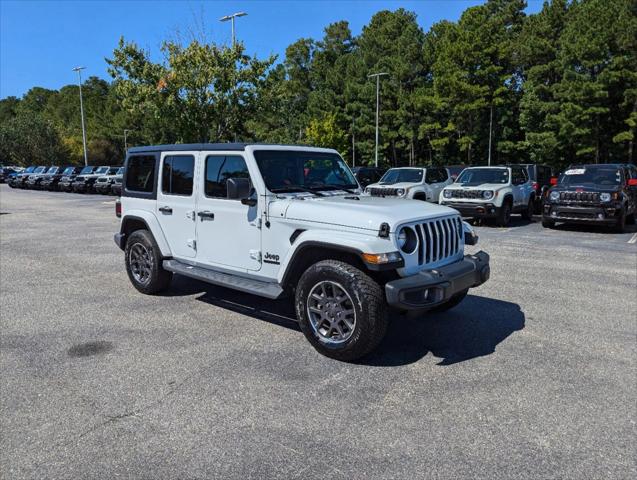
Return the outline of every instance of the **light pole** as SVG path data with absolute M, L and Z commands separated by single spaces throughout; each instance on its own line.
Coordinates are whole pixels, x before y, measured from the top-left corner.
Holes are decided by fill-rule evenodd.
M 130 132 L 133 130 L 126 129 L 125 128 L 123 132 L 124 134 L 124 138 L 125 150 L 125 154 L 127 150 L 127 136 L 128 132 Z
M 86 136 L 84 114 L 83 108 L 82 89 L 81 71 L 87 67 L 79 67 L 79 66 L 72 69 L 72 70 L 77 72 L 78 74 L 79 93 L 80 99 L 81 121 L 82 128 L 83 144 L 84 155 L 85 165 L 86 166 L 88 165 L 87 154 Z
M 236 42 L 235 35 L 235 18 L 238 17 L 246 16 L 248 14 L 245 12 L 236 12 L 236 13 L 219 18 L 221 22 L 231 21 L 232 35 L 232 45 L 234 48 Z
M 368 78 L 375 77 L 376 79 L 376 120 L 375 143 L 375 167 L 378 167 L 378 155 L 379 133 L 379 112 L 380 106 L 379 101 L 380 97 L 379 93 L 380 85 L 380 77 L 383 76 L 389 75 L 388 73 L 381 72 L 368 75 Z

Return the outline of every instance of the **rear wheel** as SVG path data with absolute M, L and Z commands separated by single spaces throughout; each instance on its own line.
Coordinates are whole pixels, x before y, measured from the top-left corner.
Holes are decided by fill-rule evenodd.
M 161 253 L 151 233 L 147 230 L 137 230 L 130 235 L 126 244 L 125 254 L 126 268 L 129 278 L 134 287 L 141 292 L 147 294 L 153 294 L 166 289 L 170 284 L 172 277 L 172 273 L 163 269 Z
M 301 329 L 308 340 L 318 352 L 328 357 L 344 361 L 356 360 L 371 352 L 380 342 L 385 334 L 387 326 L 387 310 L 382 287 L 359 269 L 342 261 L 324 260 L 309 267 L 300 278 L 295 294 L 295 308 Z
M 522 218 L 526 220 L 532 220 L 532 218 L 534 211 L 534 197 L 530 198 L 529 202 L 525 210 L 524 209 L 521 213 Z

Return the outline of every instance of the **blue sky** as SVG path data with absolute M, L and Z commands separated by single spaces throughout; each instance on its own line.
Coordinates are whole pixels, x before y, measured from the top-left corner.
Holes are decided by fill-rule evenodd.
M 22 96 L 32 85 L 55 89 L 76 81 L 76 74 L 70 70 L 77 65 L 86 66 L 85 75 L 95 75 L 109 79 L 104 58 L 110 56 L 121 35 L 148 49 L 159 58 L 159 48 L 161 41 L 180 32 L 186 33 L 190 30 L 201 31 L 203 27 L 208 38 L 220 43 L 231 41 L 230 24 L 218 22 L 221 16 L 243 10 L 249 15 L 237 20 L 237 36 L 246 46 L 248 52 L 263 57 L 273 53 L 281 55 L 289 44 L 302 37 L 321 38 L 324 27 L 337 20 L 348 20 L 354 34 L 358 34 L 374 13 L 384 9 L 394 10 L 403 7 L 417 13 L 420 25 L 426 30 L 434 23 L 443 19 L 456 20 L 467 7 L 483 3 L 479 0 L 366 1 L 362 0 L 321 1 L 308 0 L 266 1 L 196 1 L 192 0 L 104 1 L 70 1 L 0 0 L 0 99 L 10 95 Z M 528 14 L 541 9 L 541 0 L 529 0 Z

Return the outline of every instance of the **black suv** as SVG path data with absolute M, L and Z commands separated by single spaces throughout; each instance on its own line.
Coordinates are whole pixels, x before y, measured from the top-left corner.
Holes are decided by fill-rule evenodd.
M 90 174 L 86 174 L 82 173 L 76 177 L 74 182 L 72 184 L 72 191 L 78 193 L 93 193 L 95 183 L 99 177 L 107 175 L 114 175 L 120 167 L 99 166 Z
M 27 188 L 27 182 L 31 179 L 43 174 L 47 171 L 48 167 L 44 166 L 38 166 L 30 172 L 26 172 L 26 170 L 20 174 L 16 178 L 16 182 L 14 186 L 18 188 Z
M 52 191 L 57 190 L 61 179 L 65 177 L 77 175 L 81 171 L 81 167 L 69 166 L 65 167 L 61 167 L 56 173 L 52 174 L 48 174 L 44 176 L 41 180 L 39 185 L 40 189 Z
M 540 214 L 542 209 L 542 204 L 548 191 L 551 187 L 552 170 L 550 166 L 546 165 L 530 164 L 521 164 L 526 168 L 534 190 L 535 191 L 534 204 L 534 213 Z
M 50 166 L 43 172 L 39 174 L 34 174 L 30 175 L 25 183 L 25 188 L 32 189 L 40 189 L 40 185 L 43 179 L 48 175 L 53 175 L 57 173 L 62 171 L 64 167 L 56 166 Z
M 547 228 L 552 228 L 556 222 L 594 224 L 600 224 L 614 227 L 616 231 L 623 232 L 627 223 L 634 223 L 637 209 L 637 166 L 624 164 L 593 164 L 589 165 L 571 165 L 559 178 L 557 184 L 548 191 L 543 208 L 542 225 Z
M 95 171 L 97 167 L 91 166 L 84 166 L 79 173 L 75 173 L 67 175 L 66 174 L 61 177 L 58 183 L 58 190 L 66 192 L 73 192 L 73 183 L 76 179 L 78 175 L 90 175 Z
M 11 177 L 9 179 L 8 183 L 10 187 L 15 188 L 19 188 L 21 182 L 30 174 L 34 172 L 37 167 L 35 166 L 29 166 L 22 171 Z
M 378 182 L 385 172 L 385 169 L 378 168 L 372 167 L 367 167 L 360 166 L 352 168 L 352 171 L 355 177 L 363 189 L 364 188 L 371 184 Z

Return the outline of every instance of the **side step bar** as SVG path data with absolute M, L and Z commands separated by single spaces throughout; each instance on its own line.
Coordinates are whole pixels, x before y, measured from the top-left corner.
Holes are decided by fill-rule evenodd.
M 253 294 L 272 299 L 278 298 L 282 295 L 283 290 L 278 284 L 249 279 L 235 275 L 219 272 L 202 267 L 192 266 L 176 260 L 172 259 L 163 261 L 163 268 L 168 271 L 197 279 L 209 283 Z

